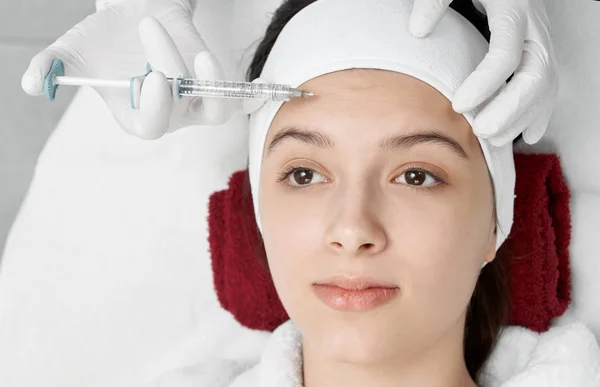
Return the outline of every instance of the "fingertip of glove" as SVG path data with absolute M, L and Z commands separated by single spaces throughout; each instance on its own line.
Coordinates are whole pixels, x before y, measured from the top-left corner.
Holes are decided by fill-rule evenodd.
M 135 132 L 138 137 L 148 140 L 155 140 L 161 138 L 166 133 L 169 126 L 173 101 L 170 86 L 164 74 L 158 71 L 154 71 L 147 76 L 142 88 L 140 98 L 140 106 L 135 124 Z
M 473 103 L 469 98 L 465 97 L 465 94 L 459 90 L 454 96 L 452 100 L 452 106 L 454 111 L 461 114 L 468 112 L 474 109 L 475 107 Z
M 425 21 L 420 18 L 415 17 L 411 17 L 409 23 L 409 32 L 415 37 L 419 38 L 423 38 L 427 36 L 430 32 L 430 29 L 425 25 Z
M 21 80 L 21 86 L 24 91 L 28 94 L 32 96 L 38 96 L 43 94 L 42 79 L 36 76 L 29 73 L 25 73 Z
M 527 129 L 523 134 L 523 140 L 526 144 L 530 145 L 534 145 L 541 141 L 544 135 L 544 133 L 539 133 L 531 134 Z
M 468 106 L 467 106 L 463 103 L 459 103 L 453 102 L 452 105 L 453 110 L 457 113 L 459 114 L 463 114 L 469 111 Z
M 485 139 L 493 146 L 499 148 L 504 146 L 509 142 L 513 140 L 508 141 L 504 139 L 500 139 L 496 137 L 492 137 Z
M 135 124 L 134 133 L 135 131 L 135 136 L 143 140 L 150 141 L 157 140 L 161 138 L 166 134 L 166 130 L 161 130 L 155 125 L 144 125 L 140 120 L 136 120 Z
M 481 121 L 477 121 L 477 116 L 474 121 L 472 126 L 473 132 L 478 138 L 486 140 L 490 140 L 496 133 L 493 129 L 488 126 L 484 124 L 482 126 Z
M 34 96 L 44 95 L 43 85 L 44 80 L 50 69 L 54 57 L 43 51 L 32 58 L 28 68 L 23 75 L 21 79 L 21 88 L 28 94 Z
M 139 22 L 138 26 L 138 30 L 140 34 L 142 36 L 148 33 L 152 33 L 157 27 L 162 26 L 159 21 L 155 17 L 151 16 L 146 16 Z
M 474 120 L 472 124 L 473 130 L 477 136 L 484 138 L 492 137 L 500 133 L 507 127 L 506 122 L 503 118 L 499 118 L 496 112 L 486 109 L 485 109 L 478 113 Z
M 216 58 L 210 51 L 206 50 L 204 51 L 200 51 L 195 57 L 195 62 L 201 62 L 199 63 L 207 62 L 214 63 L 216 60 Z
M 208 80 L 219 80 L 225 77 L 221 66 L 216 57 L 209 51 L 201 51 L 195 56 L 194 61 L 194 69 L 196 76 Z
M 448 6 L 451 2 L 451 0 L 441 0 L 431 1 L 415 0 L 409 21 L 409 30 L 416 38 L 423 38 L 433 31 L 440 21 L 446 12 Z

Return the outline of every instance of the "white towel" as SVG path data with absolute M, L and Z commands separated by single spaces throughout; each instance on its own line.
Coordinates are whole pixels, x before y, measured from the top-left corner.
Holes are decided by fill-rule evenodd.
M 513 326 L 507 327 L 501 335 L 495 348 L 478 381 L 481 387 L 596 387 L 600 386 L 600 350 L 593 334 L 580 322 L 561 327 L 555 327 L 544 333 L 539 334 L 525 328 Z M 228 387 L 303 387 L 302 376 L 301 335 L 293 323 L 289 321 L 277 328 L 267 343 L 260 363 L 238 376 Z
M 573 301 L 566 313 L 552 323 L 556 325 L 564 325 L 576 321 L 584 322 L 595 334 L 600 341 L 600 283 L 599 279 L 600 273 L 600 238 L 598 238 L 598 232 L 600 221 L 600 194 L 580 191 L 574 191 L 572 195 L 571 202 L 572 224 L 573 232 L 570 249 L 570 265 L 572 273 L 572 295 Z M 600 172 L 595 176 L 600 176 Z
M 555 327 L 544 333 L 540 334 L 521 327 L 508 327 L 501 336 L 482 374 L 482 387 L 600 387 L 600 350 L 592 332 L 580 323 L 574 323 L 560 327 Z

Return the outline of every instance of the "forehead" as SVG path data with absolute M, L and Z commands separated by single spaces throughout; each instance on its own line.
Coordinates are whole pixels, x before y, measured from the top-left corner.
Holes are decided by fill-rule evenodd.
M 446 98 L 434 88 L 422 81 L 406 74 L 391 71 L 375 69 L 347 69 L 349 70 L 338 71 L 316 77 L 304 83 L 301 87 L 313 89 L 316 91 L 324 92 L 325 94 L 343 91 L 365 91 L 365 89 L 381 88 L 393 92 L 398 87 L 402 87 L 408 91 L 419 92 L 423 92 L 431 95 L 435 94 L 444 99 Z
M 347 132 L 353 128 L 360 130 L 366 126 L 381 128 L 381 134 L 435 129 L 456 139 L 467 147 L 478 145 L 469 124 L 464 117 L 453 110 L 451 102 L 436 89 L 424 82 L 408 75 L 391 71 L 370 69 L 351 69 L 323 75 L 304 83 L 301 87 L 316 94 L 308 99 L 294 99 L 284 104 L 273 121 L 269 133 L 269 138 L 276 134 L 287 126 L 313 127 L 331 133 L 335 136 L 338 127 L 343 127 Z

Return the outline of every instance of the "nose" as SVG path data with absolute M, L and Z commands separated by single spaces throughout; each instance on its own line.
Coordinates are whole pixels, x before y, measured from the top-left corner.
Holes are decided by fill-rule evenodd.
M 369 192 L 368 187 L 363 187 L 359 189 L 347 190 L 343 195 L 337 195 L 331 206 L 330 219 L 330 224 L 326 232 L 326 242 L 329 248 L 338 253 L 342 252 L 351 255 L 374 255 L 386 249 L 387 239 L 385 229 L 378 214 L 378 209 L 381 198 L 377 198 L 375 192 Z

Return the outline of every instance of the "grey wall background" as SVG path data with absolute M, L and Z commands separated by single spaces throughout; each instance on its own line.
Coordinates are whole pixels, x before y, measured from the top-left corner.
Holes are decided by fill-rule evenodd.
M 94 0 L 33 0 L 15 1 L 1 0 L 0 5 L 0 193 L 0 257 L 3 250 L 7 234 L 29 186 L 34 170 L 37 158 L 48 137 L 56 126 L 75 93 L 75 88 L 64 88 L 61 92 L 61 98 L 51 102 L 42 97 L 30 97 L 20 87 L 21 77 L 35 54 L 42 50 L 70 28 L 95 10 Z

